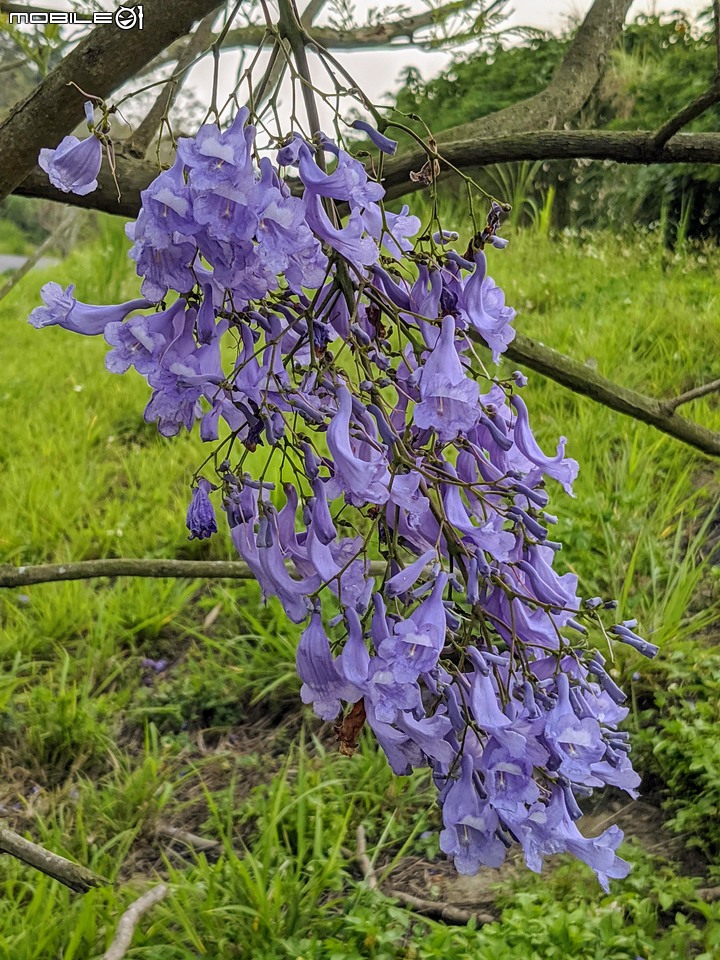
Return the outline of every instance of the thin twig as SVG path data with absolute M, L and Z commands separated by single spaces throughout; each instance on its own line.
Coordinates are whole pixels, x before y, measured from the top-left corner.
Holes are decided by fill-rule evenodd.
M 491 914 L 467 911 L 444 902 L 424 899 L 398 889 L 384 891 L 380 888 L 375 870 L 367 852 L 366 836 L 363 825 L 359 825 L 356 832 L 356 848 L 355 852 L 345 851 L 345 855 L 351 855 L 357 862 L 368 888 L 377 890 L 385 896 L 399 901 L 417 913 L 453 924 L 465 925 L 472 920 L 479 924 L 494 922 L 495 918 Z
M 493 923 L 496 918 L 487 913 L 468 911 L 440 901 L 433 901 L 420 898 L 400 890 L 392 889 L 385 892 L 388 897 L 396 899 L 416 912 L 434 919 L 439 919 L 451 924 L 464 925 L 473 920 L 478 924 Z
M 0 587 L 11 588 L 51 582 L 91 579 L 102 577 L 125 577 L 256 580 L 254 575 L 246 563 L 239 561 L 204 561 L 134 558 L 103 558 L 103 559 L 55 564 L 26 565 L 22 566 L 0 565 Z M 370 576 L 382 576 L 388 567 L 384 562 L 371 562 L 370 567 Z
M 272 50 L 264 73 L 252 94 L 252 105 L 257 114 L 265 102 L 271 98 L 286 69 L 290 54 L 290 47 L 287 39 L 278 38 Z
M 713 0 L 714 37 L 715 38 L 716 56 L 716 65 L 717 73 L 720 77 L 720 0 Z
M 217 849 L 222 846 L 219 840 L 207 839 L 179 828 L 161 824 L 156 828 L 156 835 L 181 842 L 199 852 L 206 852 Z
M 674 398 L 664 401 L 663 406 L 668 412 L 672 412 L 680 406 L 693 400 L 704 396 L 720 389 L 720 379 L 718 379 L 691 389 L 681 394 Z
M 655 136 L 652 145 L 654 149 L 660 149 L 684 127 L 720 101 L 720 78 L 716 78 L 706 91 L 685 107 L 663 125 Z
M 96 887 L 108 885 L 109 881 L 97 875 L 82 865 L 77 864 L 30 841 L 11 830 L 4 821 L 0 821 L 0 851 L 9 854 L 37 870 L 57 880 L 77 893 L 84 893 Z
M 371 861 L 367 854 L 367 848 L 366 837 L 364 829 L 361 823 L 357 828 L 356 835 L 356 841 L 357 845 L 355 854 L 355 858 L 362 872 L 367 886 L 371 889 L 378 889 L 378 879 Z
M 167 886 L 161 883 L 147 891 L 128 907 L 119 920 L 114 939 L 108 949 L 103 955 L 102 960 L 122 960 L 130 947 L 133 935 L 136 927 L 143 914 L 166 897 L 168 890 Z
M 37 264 L 48 251 L 54 248 L 58 242 L 76 223 L 78 219 L 78 210 L 71 208 L 57 227 L 14 273 L 0 290 L 0 300 L 4 299 L 33 267 Z

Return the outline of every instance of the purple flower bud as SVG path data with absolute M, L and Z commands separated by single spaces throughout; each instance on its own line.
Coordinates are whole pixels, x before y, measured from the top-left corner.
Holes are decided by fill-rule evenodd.
M 459 238 L 459 234 L 454 231 L 441 230 L 443 231 L 437 231 L 432 234 L 433 241 L 438 244 L 444 245 L 450 242 L 456 242 Z
M 632 647 L 644 656 L 651 659 L 655 657 L 659 651 L 659 647 L 643 639 L 635 634 L 624 625 L 617 625 L 610 628 L 610 632 L 624 643 Z M 636 621 L 627 621 L 630 623 L 636 623 Z
M 212 487 L 208 480 L 201 478 L 194 489 L 191 501 L 187 512 L 186 525 L 190 532 L 190 539 L 207 539 L 217 532 L 217 527 L 214 509 L 208 495 Z
M 362 120 L 356 120 L 350 125 L 354 128 L 365 132 L 371 140 L 382 152 L 391 156 L 395 154 L 398 145 L 397 141 L 392 140 L 382 134 L 370 124 Z

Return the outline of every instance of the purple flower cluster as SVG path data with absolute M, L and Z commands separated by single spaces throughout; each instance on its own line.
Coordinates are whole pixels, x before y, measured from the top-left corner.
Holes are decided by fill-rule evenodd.
M 580 601 L 575 575 L 556 571 L 546 482 L 555 480 L 570 494 L 578 464 L 566 456 L 564 437 L 550 456 L 535 441 L 520 390 L 527 382 L 520 372 L 505 380 L 478 374 L 477 348 L 498 359 L 512 339 L 514 313 L 487 272 L 484 245 L 500 246 L 498 205 L 464 256 L 448 247 L 458 236 L 446 231 L 411 244 L 421 225 L 406 209 L 394 214 L 382 206 L 383 189 L 356 159 L 321 133 L 311 142 L 292 134 L 273 162 L 256 157 L 254 129 L 242 109 L 227 131 L 206 124 L 195 138 L 180 140 L 175 163 L 144 192 L 139 220 L 128 229 L 145 299 L 103 308 L 81 304 L 55 284 L 48 284 L 30 322 L 106 337 L 108 370 L 121 373 L 134 366 L 154 390 L 144 414 L 168 437 L 199 420 L 202 439 L 216 444 L 217 481 L 198 479 L 186 517 L 192 539 L 208 537 L 218 529 L 210 494 L 219 488 L 234 545 L 267 596 L 277 596 L 291 621 L 306 624 L 296 653 L 303 698 L 325 720 L 338 720 L 340 741 L 348 745 L 350 724 L 367 722 L 397 775 L 430 766 L 442 808 L 441 846 L 463 874 L 502 863 L 509 847 L 519 842 L 529 867 L 539 870 L 546 856 L 567 850 L 591 865 L 603 886 L 629 869 L 615 853 L 622 836 L 615 826 L 591 840 L 579 833 L 580 799 L 607 784 L 635 793 L 639 781 L 629 762 L 627 736 L 617 729 L 628 711 L 600 653 L 588 644 L 586 626 L 598 621 L 602 601 Z M 261 447 L 278 460 L 282 488 L 246 470 L 249 455 Z M 656 651 L 625 622 L 609 629 L 616 639 L 651 657 Z M 293 170 L 300 190 L 290 193 L 286 171 Z M 391 140 L 370 137 L 381 150 L 392 152 Z M 349 210 L 344 224 L 337 203 Z

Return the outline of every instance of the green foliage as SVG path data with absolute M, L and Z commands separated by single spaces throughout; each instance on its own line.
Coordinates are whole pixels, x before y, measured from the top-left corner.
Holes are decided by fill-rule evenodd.
M 717 165 L 644 166 L 558 161 L 541 164 L 505 164 L 472 171 L 477 182 L 513 205 L 515 223 L 532 223 L 552 192 L 553 225 L 557 228 L 609 226 L 623 230 L 635 223 L 660 229 L 664 242 L 671 246 L 691 237 L 717 237 L 720 233 L 720 195 L 715 188 L 719 175 Z M 642 15 L 626 26 L 622 49 L 616 50 L 596 93 L 583 110 L 580 126 L 625 130 L 656 130 L 709 86 L 715 70 L 714 37 L 709 13 L 696 22 L 677 10 L 668 16 Z M 402 86 L 395 99 L 399 111 L 419 114 L 434 133 L 469 122 L 538 93 L 547 83 L 566 50 L 570 34 L 557 37 L 536 33 L 518 46 L 495 46 L 476 55 L 457 54 L 451 65 L 430 81 L 423 80 L 416 68 L 408 68 L 402 76 Z M 717 129 L 718 107 L 713 107 L 689 125 L 687 131 L 711 131 Z M 456 181 L 441 185 L 441 194 L 448 197 L 457 191 Z
M 698 849 L 712 866 L 712 870 L 717 876 L 720 857 L 720 739 L 717 728 L 720 711 L 720 655 L 715 647 L 707 647 L 697 641 L 672 651 L 662 662 L 659 669 L 645 671 L 633 687 L 636 706 L 637 741 L 647 768 L 660 780 L 666 808 L 671 815 L 669 826 L 683 836 L 688 847 Z
M 432 80 L 425 81 L 416 67 L 407 67 L 401 75 L 402 87 L 396 97 L 396 106 L 401 112 L 419 114 L 430 129 L 436 132 L 485 116 L 537 93 L 547 85 L 568 41 L 546 35 L 531 36 L 524 44 L 505 47 L 498 44 L 487 50 L 475 52 L 466 60 L 467 54 L 460 53 L 455 56 L 451 65 Z

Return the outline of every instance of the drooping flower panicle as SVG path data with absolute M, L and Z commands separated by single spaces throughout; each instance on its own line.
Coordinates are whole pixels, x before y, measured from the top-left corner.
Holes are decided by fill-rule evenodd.
M 321 134 L 311 142 L 294 133 L 279 151 L 276 162 L 255 159 L 255 131 L 244 108 L 225 132 L 212 123 L 179 142 L 175 163 L 143 191 L 141 215 L 128 229 L 144 299 L 93 308 L 51 283 L 30 322 L 106 337 L 109 371 L 138 370 L 153 390 L 144 415 L 167 437 L 199 422 L 202 439 L 240 454 L 219 464 L 217 482 L 199 479 L 186 516 L 191 538 L 205 538 L 217 529 L 211 494 L 219 488 L 233 543 L 268 597 L 277 596 L 291 621 L 305 624 L 296 655 L 304 699 L 325 720 L 364 717 L 397 774 L 429 765 L 442 807 L 441 846 L 464 874 L 502 863 L 511 844 L 518 841 L 532 870 L 548 855 L 567 850 L 591 865 L 604 885 L 628 871 L 615 852 L 622 835 L 614 826 L 592 840 L 579 833 L 580 799 L 607 783 L 635 795 L 639 780 L 628 759 L 627 737 L 617 729 L 627 713 L 622 695 L 585 636 L 604 605 L 578 597 L 576 576 L 557 573 L 546 484 L 559 483 L 569 494 L 578 469 L 560 440 L 555 456 L 545 454 L 532 434 L 526 405 L 518 393 L 527 379 L 517 371 L 505 379 L 477 373 L 476 352 L 483 344 L 497 361 L 513 337 L 514 312 L 488 273 L 483 245 L 498 246 L 499 205 L 463 256 L 449 246 L 459 235 L 445 230 L 411 245 L 421 223 L 404 208 L 398 215 L 382 207 L 383 189 L 355 158 Z M 279 457 L 282 489 L 247 471 L 249 455 L 260 447 Z M 650 656 L 656 651 L 625 622 L 610 631 L 619 640 Z M 358 123 L 380 149 L 390 153 L 392 142 Z M 284 176 L 289 169 L 300 177 L 301 193 L 291 193 Z M 345 224 L 337 214 L 336 201 L 349 206 Z M 370 565 L 384 560 L 380 576 Z

